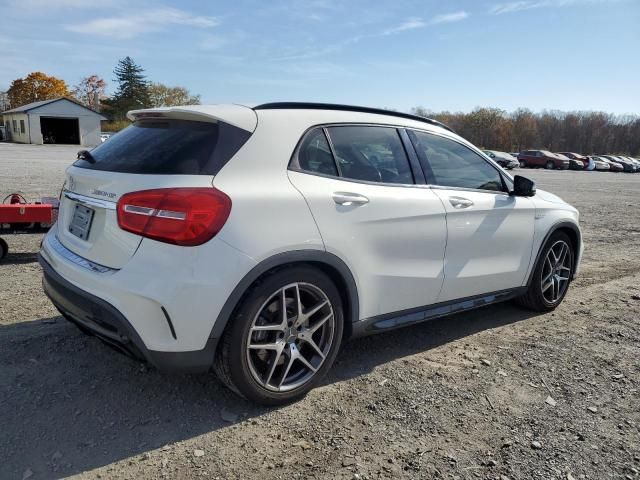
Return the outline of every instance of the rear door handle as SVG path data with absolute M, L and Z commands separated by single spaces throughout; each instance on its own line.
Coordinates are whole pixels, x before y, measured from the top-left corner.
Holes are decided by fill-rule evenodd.
M 347 192 L 334 192 L 332 196 L 333 199 L 336 204 L 341 205 L 347 206 L 354 205 L 363 205 L 368 203 L 369 199 L 365 196 L 359 194 Z
M 462 209 L 470 207 L 474 205 L 474 202 L 468 199 L 461 197 L 457 197 L 453 196 L 455 197 L 449 197 L 449 201 L 454 208 L 458 209 Z

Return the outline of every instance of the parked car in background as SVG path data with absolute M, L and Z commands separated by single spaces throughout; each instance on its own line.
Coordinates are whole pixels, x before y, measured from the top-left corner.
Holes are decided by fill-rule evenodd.
M 602 171 L 606 171 L 610 170 L 610 166 L 608 162 L 604 159 L 598 156 L 592 156 L 591 155 L 590 160 L 591 158 L 594 164 L 594 170 Z
M 102 132 L 100 135 L 101 143 L 103 143 L 112 136 L 112 135 L 113 134 L 109 133 Z
M 584 164 L 581 160 L 577 160 L 558 153 L 554 153 L 556 156 L 564 160 L 565 159 L 569 161 L 569 169 L 574 170 L 583 170 L 584 168 Z
M 625 170 L 623 164 L 614 161 L 607 158 L 603 158 L 603 162 L 604 161 L 609 164 L 610 168 L 610 171 L 615 172 L 622 172 Z
M 636 172 L 636 167 L 632 163 L 625 160 L 619 157 L 612 155 L 600 155 L 601 158 L 618 164 L 622 166 L 624 172 Z
M 560 157 L 553 153 L 545 150 L 528 150 L 518 154 L 518 160 L 521 168 L 529 167 L 532 168 L 540 167 L 548 169 L 568 169 L 570 165 L 569 159 L 565 157 L 564 158 Z
M 581 161 L 583 164 L 583 168 L 586 170 L 589 162 L 589 157 L 573 152 L 557 152 L 560 154 L 570 159 L 575 160 Z
M 596 166 L 595 162 L 594 157 L 590 156 L 587 156 L 585 161 L 586 163 L 585 170 L 590 171 L 591 171 L 595 170 L 595 166 Z
M 510 154 L 511 153 L 489 150 L 484 150 L 483 152 L 502 167 L 508 169 L 512 169 L 518 167 L 519 165 L 517 158 Z

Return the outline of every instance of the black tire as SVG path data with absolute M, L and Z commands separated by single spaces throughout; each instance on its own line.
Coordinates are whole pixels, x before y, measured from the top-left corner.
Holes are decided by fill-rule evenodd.
M 550 160 L 546 162 L 545 167 L 547 169 L 554 169 L 554 162 Z
M 516 303 L 528 309 L 540 312 L 546 312 L 551 311 L 558 307 L 565 297 L 571 282 L 571 274 L 573 273 L 575 257 L 575 251 L 571 240 L 567 234 L 563 232 L 555 232 L 548 240 L 545 244 L 542 250 L 537 263 L 527 291 L 524 295 L 516 299 Z M 569 246 L 570 266 L 571 272 L 566 287 L 559 298 L 555 301 L 551 302 L 543 295 L 542 286 L 542 275 L 546 258 L 550 250 L 558 241 L 563 241 Z
M 317 269 L 306 266 L 296 266 L 277 271 L 261 280 L 250 288 L 237 308 L 219 343 L 214 364 L 214 370 L 223 383 L 240 395 L 254 402 L 265 405 L 280 405 L 290 403 L 303 397 L 321 381 L 331 367 L 339 350 L 342 339 L 344 324 L 343 307 L 339 293 L 335 285 L 327 275 Z M 254 320 L 269 300 L 276 292 L 293 283 L 302 283 L 311 285 L 321 291 L 329 301 L 334 320 L 332 334 L 332 342 L 327 345 L 328 350 L 322 364 L 307 382 L 296 388 L 284 392 L 269 390 L 255 378 L 250 366 L 247 352 L 250 330 Z
M 1 237 L 0 240 L 0 261 L 4 259 L 8 253 L 9 249 L 8 245 Z
M 527 166 L 527 162 L 524 160 L 519 160 L 520 169 L 521 168 L 526 168 Z

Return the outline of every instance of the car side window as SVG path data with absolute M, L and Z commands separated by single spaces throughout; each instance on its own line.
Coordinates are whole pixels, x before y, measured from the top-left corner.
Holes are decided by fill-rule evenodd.
M 338 172 L 330 147 L 323 130 L 318 128 L 309 133 L 303 140 L 298 153 L 298 166 L 303 170 L 314 173 L 334 176 L 338 176 Z
M 441 186 L 465 188 L 495 191 L 504 191 L 502 176 L 494 167 L 480 156 L 467 147 L 453 140 L 440 136 L 418 131 L 410 131 L 409 136 L 414 144 L 419 157 L 422 163 L 427 165 L 432 174 L 434 183 Z
M 367 126 L 335 126 L 327 129 L 332 143 L 341 177 L 351 179 L 385 183 L 408 184 L 413 184 L 414 180 L 409 161 L 397 129 L 389 127 Z

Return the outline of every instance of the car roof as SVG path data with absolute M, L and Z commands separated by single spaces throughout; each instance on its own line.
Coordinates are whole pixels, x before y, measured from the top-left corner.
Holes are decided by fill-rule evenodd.
M 385 115 L 422 122 L 443 128 L 451 132 L 455 133 L 450 127 L 438 121 L 422 116 L 389 110 L 362 106 L 323 103 L 301 102 L 276 102 L 272 103 L 266 103 L 252 107 L 256 110 L 323 110 L 368 113 L 379 115 Z

